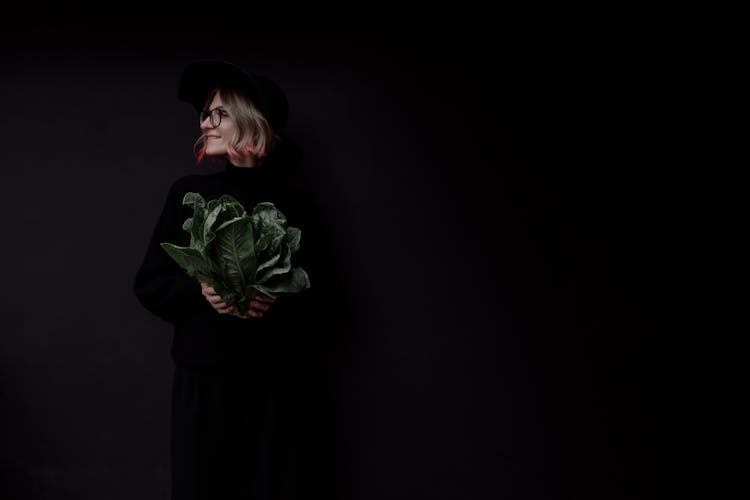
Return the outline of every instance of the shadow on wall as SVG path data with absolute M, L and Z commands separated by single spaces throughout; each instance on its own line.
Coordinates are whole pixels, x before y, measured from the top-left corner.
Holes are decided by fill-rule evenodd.
M 2 438 L 0 461 L 0 497 L 5 499 L 22 500 L 41 498 L 39 484 L 30 471 L 30 467 L 22 457 L 23 455 L 21 445 L 17 440 L 21 426 L 21 416 L 11 410 L 22 406 L 11 397 L 6 387 L 0 387 L 0 429 L 4 430 Z
M 7 457 L 3 457 L 2 461 L 0 461 L 0 483 L 2 486 L 0 493 L 3 498 L 18 500 L 28 500 L 40 498 L 40 489 L 38 484 L 28 471 L 26 466 Z

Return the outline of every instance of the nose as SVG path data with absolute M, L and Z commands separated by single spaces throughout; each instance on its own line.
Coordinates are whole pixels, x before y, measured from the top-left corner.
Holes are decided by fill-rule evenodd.
M 210 116 L 207 116 L 204 120 L 200 122 L 200 128 L 205 131 L 213 128 L 211 123 Z

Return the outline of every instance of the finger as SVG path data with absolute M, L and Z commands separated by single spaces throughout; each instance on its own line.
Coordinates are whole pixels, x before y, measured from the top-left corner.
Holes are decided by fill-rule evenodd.
M 227 305 L 219 295 L 214 295 L 207 297 L 208 300 L 212 305 L 217 306 L 225 307 Z
M 247 312 L 248 316 L 250 316 L 256 318 L 261 317 L 262 315 L 262 313 L 257 312 L 251 309 L 250 308 Z
M 221 314 L 228 314 L 234 311 L 234 306 L 230 306 L 222 308 L 218 308 L 215 310 Z
M 234 307 L 234 305 L 232 304 L 227 304 L 223 302 L 220 302 L 215 304 L 211 304 L 212 307 L 218 311 L 219 310 L 225 310 L 225 309 Z
M 262 311 L 266 311 L 268 310 L 270 306 L 254 300 L 249 304 L 254 308 Z
M 269 303 L 272 303 L 277 299 L 263 295 L 258 294 L 254 299 Z

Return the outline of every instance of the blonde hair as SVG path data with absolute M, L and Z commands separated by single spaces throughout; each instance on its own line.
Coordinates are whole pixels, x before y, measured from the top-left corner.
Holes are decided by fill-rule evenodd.
M 235 90 L 223 88 L 218 88 L 210 92 L 206 101 L 205 107 L 208 107 L 216 95 L 220 96 L 224 108 L 236 124 L 236 129 L 227 146 L 227 153 L 230 158 L 241 163 L 252 157 L 262 159 L 272 151 L 280 139 L 271 126 L 269 122 L 251 100 L 243 94 Z M 206 157 L 206 133 L 202 133 L 193 146 L 199 163 Z

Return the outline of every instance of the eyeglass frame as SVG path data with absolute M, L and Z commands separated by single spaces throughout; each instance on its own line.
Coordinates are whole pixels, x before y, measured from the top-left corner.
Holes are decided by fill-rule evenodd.
M 229 117 L 229 114 L 222 108 L 218 107 L 208 110 L 201 110 L 199 113 L 199 119 L 201 125 L 208 117 L 211 128 L 216 128 L 220 126 L 223 117 Z M 218 116 L 216 120 L 213 117 Z

